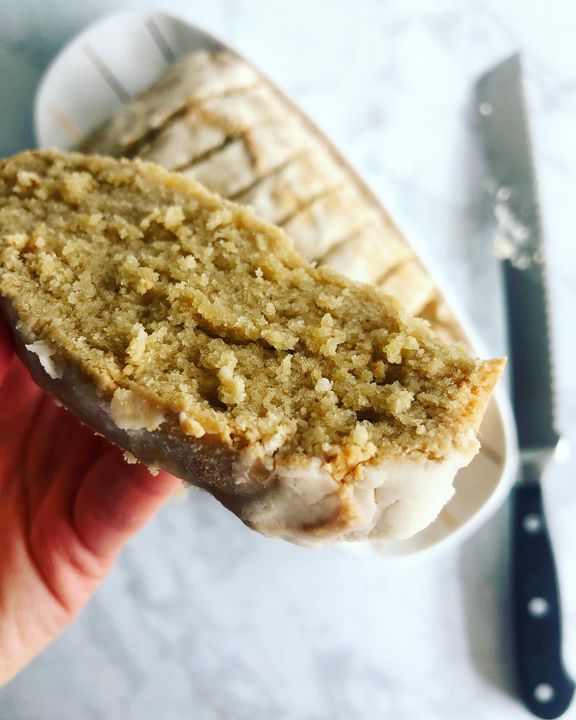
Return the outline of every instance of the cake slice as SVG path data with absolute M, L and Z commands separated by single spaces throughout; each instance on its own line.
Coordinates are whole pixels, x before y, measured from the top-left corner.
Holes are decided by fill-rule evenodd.
M 411 256 L 411 251 L 407 244 L 398 239 L 393 229 L 387 229 L 380 217 L 378 221 L 347 238 L 333 248 L 319 259 L 319 264 L 327 266 L 353 280 L 366 283 L 374 283 L 395 269 L 401 263 Z
M 332 189 L 318 197 L 298 212 L 282 223 L 282 228 L 293 240 L 298 251 L 309 260 L 317 260 L 327 253 L 335 246 L 370 225 L 375 219 L 375 210 L 366 204 L 353 186 L 347 184 Z
M 411 258 L 396 267 L 382 278 L 378 280 L 376 284 L 383 292 L 393 295 L 399 299 L 405 309 L 412 314 L 418 314 L 433 298 L 435 291 L 434 283 L 431 277 L 424 269 L 420 262 L 416 258 Z
M 212 191 L 225 196 L 233 195 L 243 191 L 269 173 L 290 160 L 302 147 L 306 147 L 306 137 L 302 136 L 301 125 L 297 122 L 289 120 L 264 124 L 248 130 L 243 136 L 231 140 L 199 162 L 180 169 L 184 176 L 200 182 Z
M 15 332 L 18 352 L 40 386 L 54 395 L 86 423 L 150 466 L 162 467 L 213 494 L 248 525 L 265 534 L 307 545 L 330 544 L 343 540 L 410 536 L 430 523 L 453 493 L 452 478 L 477 453 L 476 433 L 486 404 L 503 362 L 473 359 L 461 345 L 446 346 L 430 330 L 426 322 L 406 316 L 395 300 L 372 287 L 354 283 L 328 269 L 315 268 L 298 255 L 284 232 L 259 220 L 249 209 L 224 201 L 184 177 L 144 162 L 39 151 L 24 153 L 0 162 L 0 303 Z
M 283 114 L 283 108 L 278 103 L 270 90 L 264 86 L 255 86 L 207 99 L 191 105 L 184 113 L 180 113 L 170 121 L 163 125 L 149 141 L 132 149 L 130 155 L 158 163 L 171 170 L 187 166 L 196 161 L 203 155 L 216 149 L 227 141 L 259 125 L 280 120 Z
M 313 202 L 316 198 L 327 193 L 345 182 L 345 177 L 336 165 L 324 152 L 316 150 L 303 152 L 262 179 L 248 189 L 234 196 L 234 201 L 250 206 L 261 218 L 275 224 L 283 222 Z
M 171 122 L 164 125 L 154 137 L 131 152 L 129 157 L 139 157 L 150 162 L 159 163 L 169 170 L 176 170 L 182 167 L 186 167 L 209 153 L 213 153 L 225 144 L 230 137 L 222 126 L 208 123 L 194 111 L 188 111 L 174 118 Z

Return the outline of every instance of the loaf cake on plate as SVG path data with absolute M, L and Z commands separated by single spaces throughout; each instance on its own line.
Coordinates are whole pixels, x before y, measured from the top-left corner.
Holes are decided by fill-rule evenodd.
M 449 310 L 445 306 L 433 280 L 389 217 L 341 159 L 290 102 L 248 64 L 230 51 L 209 52 L 202 50 L 183 57 L 143 93 L 118 109 L 107 122 L 81 144 L 82 151 L 151 160 L 199 181 L 225 197 L 252 206 L 262 218 L 284 228 L 306 259 L 331 267 L 354 280 L 371 283 L 398 297 L 409 312 L 426 317 L 446 340 L 461 339 L 461 333 Z
M 486 403 L 501 371 L 502 360 L 475 360 L 462 345 L 444 345 L 424 321 L 406 315 L 395 299 L 370 286 L 350 281 L 332 270 L 315 267 L 294 250 L 292 241 L 279 229 L 260 220 L 249 208 L 224 201 L 189 179 L 150 163 L 36 150 L 0 162 L 0 296 L 3 310 L 16 334 L 18 351 L 39 385 L 56 396 L 83 421 L 151 467 L 161 467 L 210 492 L 256 531 L 303 544 L 330 544 L 343 540 L 410 536 L 430 523 L 451 496 L 454 474 L 471 460 L 479 446 L 476 434 Z

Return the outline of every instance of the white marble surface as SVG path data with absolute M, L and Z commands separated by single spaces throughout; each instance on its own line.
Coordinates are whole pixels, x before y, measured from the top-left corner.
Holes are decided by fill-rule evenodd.
M 506 642 L 506 514 L 504 510 L 462 547 L 416 564 L 387 564 L 376 558 L 336 550 L 308 551 L 255 536 L 208 498 L 196 495 L 167 507 L 128 547 L 114 572 L 74 626 L 0 694 L 0 720 L 196 719 L 201 720 L 402 720 L 519 719 L 529 716 L 511 695 Z M 576 446 L 576 390 L 574 320 L 576 305 L 576 204 L 573 199 L 576 182 L 576 6 L 571 2 L 535 3 L 495 0 L 347 0 L 199 0 L 164 3 L 232 43 L 282 85 L 338 144 L 384 199 L 408 219 L 418 240 L 428 246 L 493 353 L 502 349 L 495 268 L 479 220 L 481 213 L 478 152 L 468 117 L 473 79 L 480 71 L 520 47 L 525 52 L 553 294 L 561 426 Z M 41 70 L 63 41 L 99 14 L 130 5 L 108 0 L 24 0 L 0 3 L 0 155 L 31 144 L 30 104 Z M 566 660 L 576 675 L 576 456 L 567 466 L 551 468 L 546 480 L 546 496 L 564 592 Z M 575 707 L 565 717 L 576 718 Z

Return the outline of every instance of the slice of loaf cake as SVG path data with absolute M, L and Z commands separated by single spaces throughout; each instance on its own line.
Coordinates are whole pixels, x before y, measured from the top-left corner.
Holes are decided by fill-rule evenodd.
M 161 467 L 210 492 L 256 531 L 304 544 L 334 543 L 338 540 L 410 536 L 431 522 L 452 494 L 452 477 L 478 450 L 476 432 L 487 400 L 502 368 L 502 360 L 475 360 L 461 345 L 446 346 L 430 330 L 426 322 L 408 317 L 394 300 L 373 287 L 354 283 L 330 270 L 313 267 L 296 253 L 284 232 L 259 220 L 249 209 L 225 201 L 180 175 L 145 162 L 42 151 L 23 153 L 0 163 L 0 294 L 4 312 L 15 330 L 19 352 L 37 382 L 91 426 L 149 465 Z

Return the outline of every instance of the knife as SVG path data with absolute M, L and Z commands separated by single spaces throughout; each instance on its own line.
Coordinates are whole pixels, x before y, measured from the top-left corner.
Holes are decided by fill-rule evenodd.
M 511 598 L 513 654 L 518 692 L 526 707 L 540 718 L 557 718 L 568 708 L 574 693 L 574 684 L 563 665 L 560 598 L 553 553 L 545 517 L 540 482 L 546 466 L 554 454 L 560 439 L 554 424 L 553 389 L 542 231 L 523 87 L 521 58 L 516 53 L 480 78 L 476 87 L 476 105 L 479 131 L 483 141 L 489 176 L 488 187 L 493 203 L 495 227 L 495 249 L 501 260 L 509 344 L 512 402 L 517 428 L 520 456 L 519 474 L 511 498 L 512 509 Z

